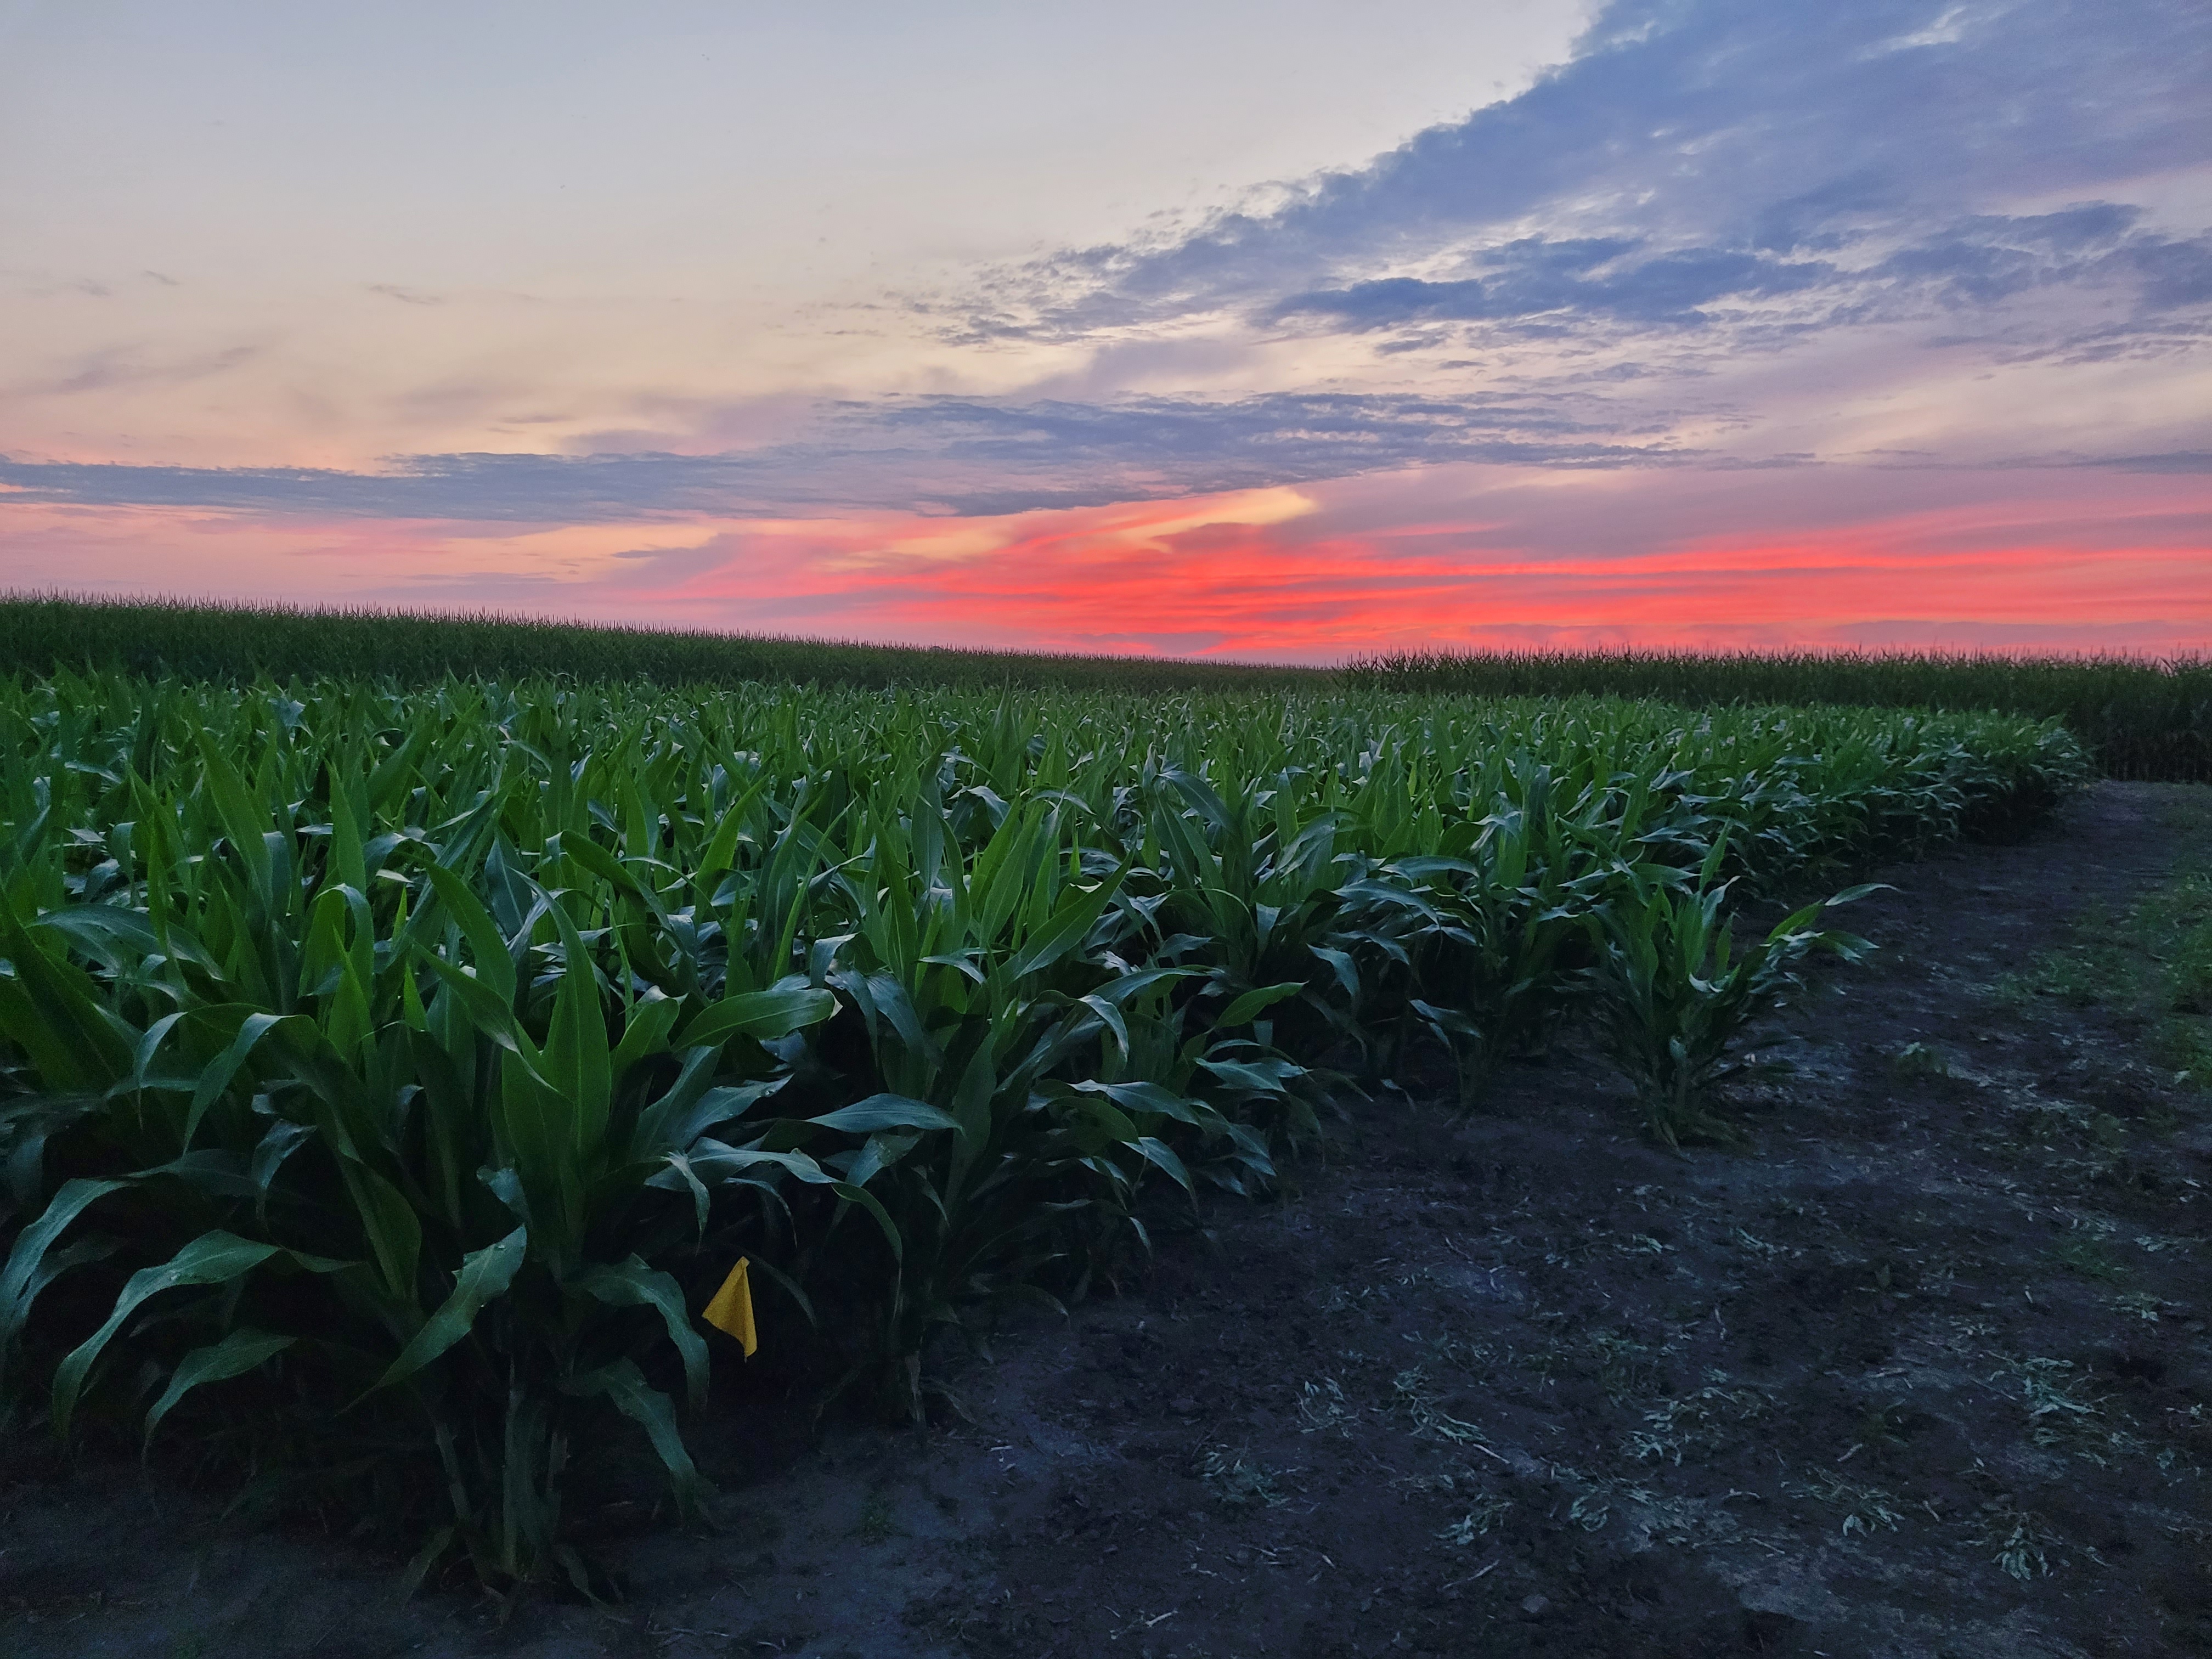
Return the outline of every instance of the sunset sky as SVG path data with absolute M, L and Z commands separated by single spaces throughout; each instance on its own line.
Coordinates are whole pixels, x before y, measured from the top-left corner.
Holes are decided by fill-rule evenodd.
M 0 588 L 471 608 L 838 637 L 1325 661 L 1380 646 L 1657 643 L 2183 649 L 2212 647 L 2212 12 L 2203 0 L 1123 0 L 1113 7 L 943 2 L 299 4 L 0 0 Z

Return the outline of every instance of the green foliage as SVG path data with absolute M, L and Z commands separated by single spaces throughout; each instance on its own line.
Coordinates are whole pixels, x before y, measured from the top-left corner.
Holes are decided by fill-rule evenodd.
M 2122 1281 L 2128 1276 L 2125 1269 L 2100 1242 L 2093 1237 L 2075 1239 L 2054 1249 L 2051 1255 L 2060 1265 L 2084 1277 L 2110 1282 Z
M 1600 1018 L 1604 1042 L 1617 1066 L 1635 1086 L 1651 1133 L 1670 1147 L 1691 1139 L 1731 1143 L 1741 1137 L 1710 1105 L 1713 1087 L 1741 1067 L 1732 1053 L 1750 1022 L 1778 1005 L 1797 982 L 1797 965 L 1814 951 L 1825 949 L 1852 960 L 1871 947 L 1857 936 L 1813 926 L 1826 908 L 1854 901 L 1873 890 L 1862 885 L 1798 909 L 1740 951 L 1735 947 L 1724 904 L 1729 884 L 1714 879 L 1726 843 L 1718 842 L 1691 884 L 1680 872 L 1663 867 L 1597 909 L 1589 923 L 1602 948 L 1598 966 Z
M 1600 652 L 1402 652 L 1359 659 L 1343 670 L 1346 683 L 1359 689 L 1502 697 L 1601 696 L 1646 697 L 1686 708 L 1779 704 L 1998 712 L 2061 720 L 2089 750 L 2106 775 L 2127 779 L 2212 781 L 2212 658 L 2202 654 L 2163 659 L 2120 654 L 2070 657 L 1985 653 L 1805 652 L 1713 653 L 1666 649 Z
M 776 682 L 879 688 L 898 685 L 1079 690 L 1112 693 L 1250 692 L 1316 696 L 1338 689 L 1498 698 L 1626 697 L 1691 708 L 1814 705 L 2000 713 L 2063 721 L 2112 777 L 2212 780 L 2212 658 L 2033 657 L 1996 653 L 1404 652 L 1358 659 L 1339 670 L 1183 660 L 921 647 L 547 621 L 481 613 L 414 614 L 361 607 L 327 610 L 20 594 L 0 597 L 0 672 L 38 676 L 88 668 L 212 681 L 347 676 L 402 685 L 433 685 L 449 675 L 515 679 L 539 674 L 702 687 Z M 2031 789 L 1984 801 L 1978 830 L 1999 834 L 2049 807 L 2054 796 Z
M 28 1059 L 41 1085 L 5 1103 L 18 1185 L 34 1192 L 41 1168 L 68 1176 L 39 1218 L 18 1236 L 0 1283 L 0 1358 L 64 1273 L 88 1283 L 55 1330 L 97 1310 L 113 1277 L 137 1261 L 98 1322 L 54 1366 L 50 1415 L 62 1434 L 93 1394 L 138 1401 L 147 1438 L 209 1384 L 241 1382 L 253 1407 L 222 1435 L 343 1492 L 366 1483 L 371 1511 L 465 1551 L 489 1583 L 525 1578 L 557 1563 L 583 1583 L 584 1566 L 558 1540 L 560 1486 L 574 1449 L 604 1440 L 608 1416 L 633 1419 L 660 1458 L 679 1504 L 701 1494 L 664 1382 L 696 1401 L 707 1387 L 707 1354 L 677 1280 L 656 1267 L 699 1223 L 678 1169 L 705 1189 L 770 1170 L 828 1181 L 803 1154 L 726 1152 L 705 1137 L 779 1087 L 784 1070 L 759 1044 L 827 1018 L 835 999 L 801 982 L 719 997 L 673 923 L 642 927 L 618 883 L 540 886 L 593 867 L 556 829 L 528 860 L 507 839 L 536 802 L 494 786 L 465 800 L 416 795 L 437 836 L 363 833 L 406 779 L 366 767 L 364 787 L 314 787 L 346 774 L 303 744 L 272 745 L 251 783 L 221 744 L 198 737 L 198 787 L 171 795 L 125 771 L 108 786 L 133 862 L 120 902 L 70 904 L 68 855 L 16 863 L 0 937 L 0 1038 Z M 676 982 L 664 989 L 625 969 L 643 957 Z
M 2160 803 L 2176 828 L 2185 834 L 2180 866 L 2120 911 L 2094 905 L 2083 912 L 2063 946 L 2040 954 L 2022 970 L 1999 975 L 1993 988 L 2001 1000 L 2019 1006 L 2045 996 L 2077 1006 L 2105 1006 L 2127 1011 L 2151 1026 L 2150 1053 L 2199 1087 L 2212 1086 L 2212 805 L 2203 790 L 2173 789 Z
M 544 674 L 676 685 L 732 685 L 755 681 L 882 688 L 896 684 L 1085 689 L 1120 692 L 1325 689 L 1329 671 L 1170 659 L 912 647 L 544 620 L 486 612 L 410 613 L 358 605 L 333 609 L 0 594 L 0 672 L 38 675 L 90 668 L 201 680 L 343 676 L 410 685 L 434 684 L 448 675 L 514 679 Z
M 2065 734 L 2016 719 L 1464 702 L 1376 696 L 1250 697 L 625 686 L 439 678 L 408 692 L 345 678 L 224 684 L 64 672 L 0 684 L 0 1383 L 66 1435 L 110 1427 L 275 1478 L 498 1585 L 556 1574 L 597 1583 L 561 1528 L 562 1494 L 594 1455 L 650 1455 L 681 1504 L 701 1494 L 682 1424 L 708 1382 L 710 1352 L 691 1315 L 741 1254 L 759 1271 L 764 1340 L 921 1419 L 930 1339 L 1008 1299 L 1059 1305 L 1120 1267 L 1208 1187 L 1263 1195 L 1284 1153 L 1314 1133 L 1339 1054 L 1387 1074 L 1431 1038 L 1458 1057 L 1470 1100 L 1498 1054 L 1539 1047 L 1601 976 L 1610 1030 L 1638 1032 L 1662 1133 L 1696 1127 L 1733 1035 L 1816 942 L 1807 913 L 1732 962 L 1723 897 L 1959 833 L 1991 804 L 2051 795 L 2087 771 Z

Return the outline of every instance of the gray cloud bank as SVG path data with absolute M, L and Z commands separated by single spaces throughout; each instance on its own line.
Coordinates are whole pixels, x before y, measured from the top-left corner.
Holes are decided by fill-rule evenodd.
M 733 453 L 564 456 L 489 453 L 404 457 L 378 474 L 295 468 L 220 469 L 0 460 L 0 493 L 27 501 L 256 510 L 344 516 L 562 522 L 629 520 L 657 511 L 765 516 L 851 507 L 987 514 L 1294 483 L 1443 459 L 1589 467 L 1650 464 L 1679 458 L 1661 435 L 1593 427 L 1565 410 L 1565 399 L 1316 394 L 1266 396 L 1222 401 L 1146 397 L 1103 404 L 1039 402 L 1014 405 L 950 397 L 833 408 L 815 439 Z
M 966 319 L 974 334 L 1066 337 L 1223 310 L 1363 330 L 1434 320 L 1504 326 L 1516 332 L 1615 327 L 1661 330 L 1779 322 L 1815 327 L 1965 312 L 2070 287 L 2118 302 L 2120 325 L 2152 334 L 2198 337 L 2212 289 L 2212 242 L 2203 226 L 2159 229 L 2125 197 L 2141 182 L 2212 161 L 2212 9 L 2192 0 L 1858 0 L 1843 7 L 1777 4 L 1771 0 L 1616 0 L 1570 60 L 1520 97 L 1426 132 L 1366 168 L 1319 179 L 1266 214 L 1229 213 L 1164 242 L 1085 249 L 1001 276 L 996 304 Z M 2051 346 L 2087 331 L 2077 304 L 2045 330 Z M 2057 202 L 2059 210 L 2006 210 L 2027 199 Z

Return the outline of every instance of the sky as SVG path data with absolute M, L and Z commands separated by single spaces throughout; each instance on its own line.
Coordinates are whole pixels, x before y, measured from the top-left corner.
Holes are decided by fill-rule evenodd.
M 0 0 L 0 588 L 501 611 L 825 637 L 1321 662 L 1396 647 L 1791 646 L 2170 652 L 2212 649 L 2212 14 L 2201 0 L 1126 0 L 1114 8 L 870 1 L 313 6 Z

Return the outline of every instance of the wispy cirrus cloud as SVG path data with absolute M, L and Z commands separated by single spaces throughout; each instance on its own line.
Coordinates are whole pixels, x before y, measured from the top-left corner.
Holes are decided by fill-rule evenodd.
M 262 350 L 257 344 L 236 344 L 204 353 L 183 356 L 150 352 L 141 347 L 119 347 L 90 353 L 58 374 L 20 388 L 30 395 L 63 397 L 123 386 L 179 386 L 226 374 L 252 361 Z

